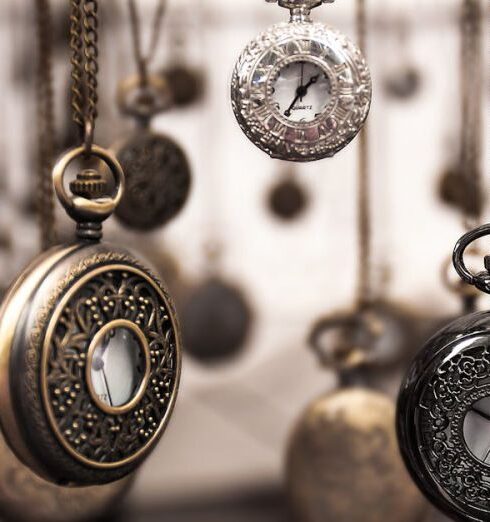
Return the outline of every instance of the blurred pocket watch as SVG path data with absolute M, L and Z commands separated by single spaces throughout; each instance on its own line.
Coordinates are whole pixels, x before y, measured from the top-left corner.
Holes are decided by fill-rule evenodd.
M 181 211 L 187 201 L 191 185 L 191 177 L 189 164 L 183 149 L 169 136 L 150 130 L 151 119 L 159 113 L 170 108 L 174 103 L 172 90 L 167 77 L 157 74 L 148 73 L 148 65 L 153 57 L 158 39 L 165 2 L 160 0 L 155 16 L 152 46 L 147 56 L 141 55 L 139 21 L 134 0 L 129 0 L 133 40 L 138 73 L 122 81 L 118 86 L 117 104 L 121 113 L 136 120 L 138 127 L 130 136 L 115 143 L 112 147 L 125 172 L 126 188 L 123 198 L 115 213 L 119 220 L 128 227 L 140 230 L 153 230 L 169 222 Z
M 425 508 L 423 498 L 412 483 L 400 457 L 396 443 L 395 422 L 395 410 L 392 400 L 383 394 L 363 388 L 347 388 L 328 393 L 312 402 L 302 415 L 294 430 L 288 446 L 287 463 L 287 484 L 291 508 L 296 519 L 301 522 L 323 522 L 330 519 L 339 522 L 381 522 L 395 519 L 399 522 L 419 522 Z
M 296 170 L 288 167 L 283 169 L 280 174 L 280 178 L 269 190 L 267 197 L 268 208 L 274 216 L 285 222 L 290 222 L 295 220 L 302 216 L 308 207 L 310 198 L 304 185 L 299 181 Z
M 231 84 L 232 107 L 238 122 L 244 133 L 254 144 L 272 157 L 290 161 L 313 161 L 333 156 L 347 145 L 357 134 L 362 127 L 369 111 L 372 92 L 370 73 L 359 48 L 344 35 L 320 23 L 313 23 L 310 17 L 310 11 L 322 4 L 322 0 L 277 0 L 279 5 L 291 11 L 290 22 L 277 24 L 261 34 L 246 47 L 236 63 Z M 323 0 L 330 3 L 334 0 Z
M 252 311 L 242 291 L 236 286 L 216 276 L 211 276 L 195 287 L 185 299 L 181 310 L 182 330 L 185 352 L 200 363 L 209 365 L 225 362 L 238 356 L 245 347 L 252 321 Z
M 69 488 L 56 485 L 41 478 L 20 462 L 10 449 L 0 434 L 0 511 L 3 520 L 11 520 L 17 522 L 81 522 L 98 519 L 102 516 L 110 514 L 119 510 L 120 502 L 134 481 L 132 476 L 107 485 L 82 488 Z

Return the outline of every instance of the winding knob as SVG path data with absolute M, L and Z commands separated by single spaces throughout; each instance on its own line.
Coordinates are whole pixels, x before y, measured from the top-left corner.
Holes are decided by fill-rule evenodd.
M 74 195 L 93 200 L 105 196 L 107 192 L 107 181 L 96 171 L 92 169 L 86 169 L 79 173 L 78 172 L 76 179 L 70 183 L 69 188 Z

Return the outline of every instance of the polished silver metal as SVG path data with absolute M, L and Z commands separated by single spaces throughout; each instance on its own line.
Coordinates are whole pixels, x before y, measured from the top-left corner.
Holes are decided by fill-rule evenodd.
M 261 34 L 246 47 L 236 63 L 231 84 L 232 107 L 238 122 L 244 133 L 254 144 L 272 157 L 290 161 L 304 162 L 318 160 L 332 156 L 342 149 L 358 134 L 366 119 L 370 108 L 372 93 L 371 78 L 367 64 L 358 47 L 343 34 L 320 23 L 313 23 L 310 18 L 311 9 L 321 4 L 320 0 L 287 1 L 278 1 L 281 6 L 291 10 L 291 19 L 289 23 L 281 23 L 273 26 Z M 311 121 L 294 121 L 278 108 L 277 100 L 273 98 L 277 81 L 285 67 L 299 63 L 313 66 L 328 80 L 329 92 L 325 92 L 326 102 Z M 302 82 L 296 93 L 304 87 Z
M 431 338 L 413 362 L 402 385 L 398 403 L 397 426 L 400 449 L 406 464 L 415 482 L 426 496 L 437 506 L 455 520 L 487 522 L 490 518 L 490 409 L 488 404 L 490 396 L 490 312 L 486 311 L 468 315 L 453 322 Z

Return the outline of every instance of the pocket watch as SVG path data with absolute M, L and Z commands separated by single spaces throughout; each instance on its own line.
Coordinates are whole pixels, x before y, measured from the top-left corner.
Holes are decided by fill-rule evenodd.
M 295 169 L 286 168 L 281 171 L 279 180 L 276 181 L 269 191 L 267 199 L 268 208 L 273 215 L 280 220 L 286 222 L 294 221 L 302 216 L 308 208 L 310 200 L 310 195 L 304 185 L 301 181 Z
M 3 520 L 27 522 L 81 522 L 91 520 L 100 520 L 101 516 L 117 513 L 133 482 L 134 477 L 130 476 L 110 484 L 80 488 L 70 488 L 57 485 L 42 479 L 18 460 L 0 434 L 0 511 Z
M 138 466 L 154 447 L 167 425 L 175 403 L 180 373 L 181 344 L 173 304 L 164 286 L 152 272 L 129 251 L 100 242 L 102 223 L 113 211 L 123 196 L 124 175 L 120 165 L 111 152 L 91 144 L 90 154 L 105 162 L 115 178 L 114 195 L 106 196 L 107 186 L 102 176 L 93 170 L 83 170 L 70 185 L 71 195 L 64 185 L 65 172 L 73 162 L 81 161 L 88 154 L 85 146 L 76 147 L 63 155 L 54 166 L 53 176 L 56 193 L 70 217 L 77 222 L 77 242 L 56 246 L 35 259 L 10 288 L 0 310 L 0 420 L 4 436 L 18 458 L 43 478 L 60 485 L 79 486 L 109 483 L 127 475 Z
M 369 69 L 358 47 L 343 34 L 320 23 L 313 23 L 310 17 L 310 11 L 321 4 L 323 0 L 279 0 L 277 4 L 291 11 L 291 22 L 276 24 L 261 34 L 247 46 L 237 61 L 233 74 L 231 86 L 232 107 L 239 124 L 245 134 L 255 145 L 274 158 L 299 162 L 313 161 L 332 156 L 345 147 L 360 131 L 369 112 L 372 90 Z
M 395 426 L 395 409 L 391 399 L 381 393 L 367 389 L 354 387 L 330 392 L 313 401 L 302 415 L 294 430 L 289 443 L 286 463 L 288 494 L 295 519 L 301 522 L 323 522 L 330 519 L 339 522 L 376 522 L 395 519 L 400 522 L 419 522 L 425 508 L 423 498 L 412 483 L 404 467 L 397 448 Z
M 401 387 L 398 404 L 397 423 L 399 443 L 406 464 L 418 486 L 435 505 L 456 520 L 486 521 L 490 519 L 490 488 L 488 481 L 490 470 L 490 444 L 488 438 L 490 410 L 490 312 L 484 311 L 467 315 L 452 322 L 432 337 L 414 360 Z M 463 280 L 486 293 L 490 293 L 490 256 L 485 257 L 485 270 L 477 274 L 470 273 L 463 259 L 464 252 L 473 241 L 490 234 L 490 225 L 485 225 L 465 234 L 456 245 L 453 258 L 456 270 Z
M 252 311 L 241 289 L 213 275 L 196 287 L 187 298 L 182 309 L 182 326 L 185 350 L 190 355 L 198 361 L 204 364 L 213 364 L 225 361 L 237 356 L 244 348 L 251 328 L 252 318 Z
M 174 218 L 185 205 L 190 191 L 191 179 L 189 164 L 182 148 L 170 136 L 152 131 L 150 127 L 151 119 L 157 114 L 171 107 L 175 102 L 172 86 L 166 76 L 149 72 L 149 65 L 154 56 L 161 31 L 165 2 L 159 0 L 153 22 L 152 44 L 146 56 L 141 53 L 141 35 L 140 24 L 135 1 L 129 0 L 131 32 L 138 73 L 127 78 L 119 84 L 117 92 L 117 104 L 121 113 L 136 120 L 138 127 L 131 135 L 120 141 L 112 147 L 125 172 L 126 180 L 126 189 L 120 205 L 116 209 L 115 214 L 124 225 L 131 228 L 148 231 L 164 225 Z

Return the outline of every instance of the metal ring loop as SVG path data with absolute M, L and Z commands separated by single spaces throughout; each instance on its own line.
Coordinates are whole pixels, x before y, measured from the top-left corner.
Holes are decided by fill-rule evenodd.
M 464 254 L 469 245 L 480 238 L 490 235 L 490 224 L 485 224 L 467 233 L 460 238 L 456 244 L 453 254 L 453 264 L 458 275 L 466 282 L 471 285 L 475 285 L 479 280 L 479 276 L 469 271 L 464 262 Z
M 125 181 L 123 169 L 113 153 L 108 150 L 96 145 L 91 146 L 90 156 L 95 156 L 105 163 L 109 168 L 114 178 L 116 188 L 115 195 L 94 199 L 93 200 L 78 196 L 68 195 L 65 189 L 63 181 L 65 172 L 69 165 L 78 158 L 85 155 L 86 150 L 84 145 L 82 145 L 71 149 L 64 153 L 57 161 L 53 169 L 53 182 L 56 193 L 61 203 L 72 218 L 78 221 L 102 221 L 111 215 L 114 210 L 120 202 L 124 191 Z

